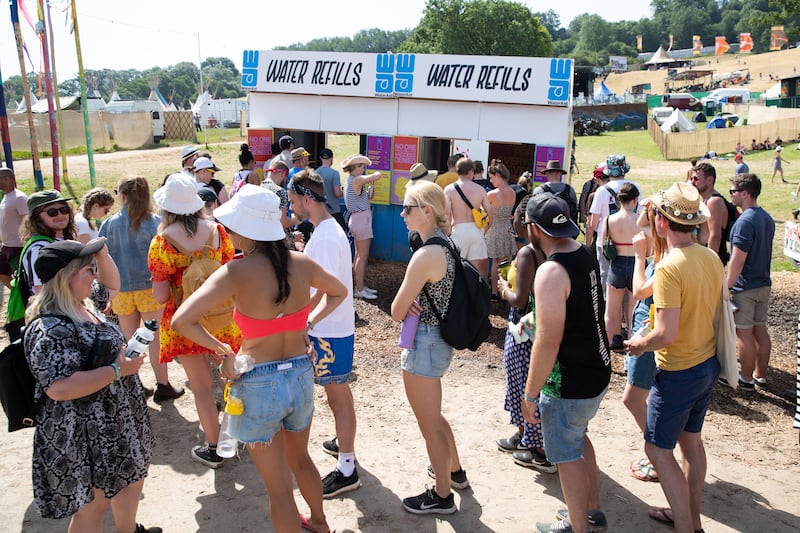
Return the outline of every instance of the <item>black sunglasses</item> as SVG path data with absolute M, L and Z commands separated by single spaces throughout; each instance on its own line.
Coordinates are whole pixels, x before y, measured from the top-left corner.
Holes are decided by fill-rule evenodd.
M 63 206 L 59 207 L 53 207 L 48 209 L 44 211 L 48 216 L 52 218 L 58 216 L 59 212 L 61 214 L 68 215 L 71 211 L 70 206 Z
M 409 215 L 412 209 L 420 206 L 416 205 L 403 205 L 402 208 L 403 212 L 407 215 Z

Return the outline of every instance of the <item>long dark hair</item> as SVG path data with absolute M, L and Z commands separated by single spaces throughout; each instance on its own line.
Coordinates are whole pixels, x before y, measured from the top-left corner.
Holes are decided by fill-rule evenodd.
M 127 177 L 121 179 L 117 187 L 118 192 L 125 195 L 127 211 L 131 222 L 131 231 L 137 232 L 142 221 L 153 212 L 151 200 L 149 184 L 146 178 L 142 177 Z
M 281 303 L 286 301 L 290 295 L 289 272 L 290 253 L 285 239 L 278 241 L 255 241 L 255 252 L 263 254 L 270 262 L 276 275 L 278 287 L 278 293 L 275 299 L 275 303 Z
M 243 170 L 245 169 L 250 162 L 254 160 L 254 156 L 250 150 L 248 145 L 244 142 L 240 147 L 240 151 L 238 159 Z

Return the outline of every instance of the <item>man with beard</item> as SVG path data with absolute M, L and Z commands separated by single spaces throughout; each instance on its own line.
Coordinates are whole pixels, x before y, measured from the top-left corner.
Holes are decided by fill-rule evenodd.
M 690 181 L 700 194 L 710 213 L 710 217 L 707 223 L 698 226 L 697 240 L 701 244 L 716 252 L 723 264 L 726 265 L 730 256 L 728 250 L 727 244 L 729 237 L 731 223 L 725 198 L 715 189 L 716 171 L 714 166 L 706 162 L 700 162 L 692 168 Z

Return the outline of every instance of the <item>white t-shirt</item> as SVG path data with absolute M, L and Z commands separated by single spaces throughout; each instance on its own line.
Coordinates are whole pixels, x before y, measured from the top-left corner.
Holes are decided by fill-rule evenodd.
M 330 272 L 347 287 L 347 296 L 339 306 L 311 330 L 310 334 L 316 337 L 327 338 L 343 338 L 354 334 L 355 328 L 355 313 L 353 303 L 352 261 L 349 242 L 340 225 L 332 217 L 324 220 L 314 230 L 305 247 L 305 253 Z M 311 292 L 312 298 L 316 290 L 312 288 Z
M 636 186 L 640 193 L 640 200 L 642 197 L 642 191 L 640 186 L 636 182 L 624 179 L 611 180 L 605 185 L 598 188 L 594 194 L 592 203 L 589 210 L 590 214 L 600 214 L 600 220 L 597 227 L 597 247 L 602 247 L 602 241 L 604 237 L 605 225 L 605 220 L 609 215 L 609 203 L 613 202 L 613 196 L 606 187 L 611 189 L 618 194 L 622 185 L 626 183 L 631 183 Z M 617 205 L 620 205 L 617 200 Z
M 0 204 L 0 239 L 5 246 L 10 247 L 17 247 L 21 248 L 24 244 L 20 237 L 19 232 L 24 216 L 29 214 L 27 203 L 27 196 L 22 192 L 17 189 L 15 189 L 4 196 Z
M 89 240 L 91 240 L 98 237 L 99 230 L 91 229 L 89 223 L 84 216 L 81 211 L 76 211 L 75 214 L 74 219 L 76 227 L 76 236 L 89 235 Z

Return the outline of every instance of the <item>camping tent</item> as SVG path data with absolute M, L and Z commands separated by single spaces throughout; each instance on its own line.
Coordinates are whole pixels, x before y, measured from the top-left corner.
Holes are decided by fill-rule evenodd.
M 617 103 L 622 101 L 622 99 L 606 86 L 604 82 L 601 82 L 599 87 L 594 90 L 593 97 L 595 103 Z
M 767 99 L 771 100 L 781 98 L 781 82 L 778 82 L 766 91 L 761 94 L 760 97 L 762 100 Z
M 647 64 L 655 65 L 675 62 L 676 60 L 669 55 L 663 48 L 663 46 L 659 46 L 658 50 L 654 54 L 646 63 Z
M 696 131 L 696 126 L 686 118 L 680 110 L 675 109 L 670 117 L 664 121 L 664 122 L 660 127 L 663 132 L 667 133 L 680 131 L 683 132 Z

